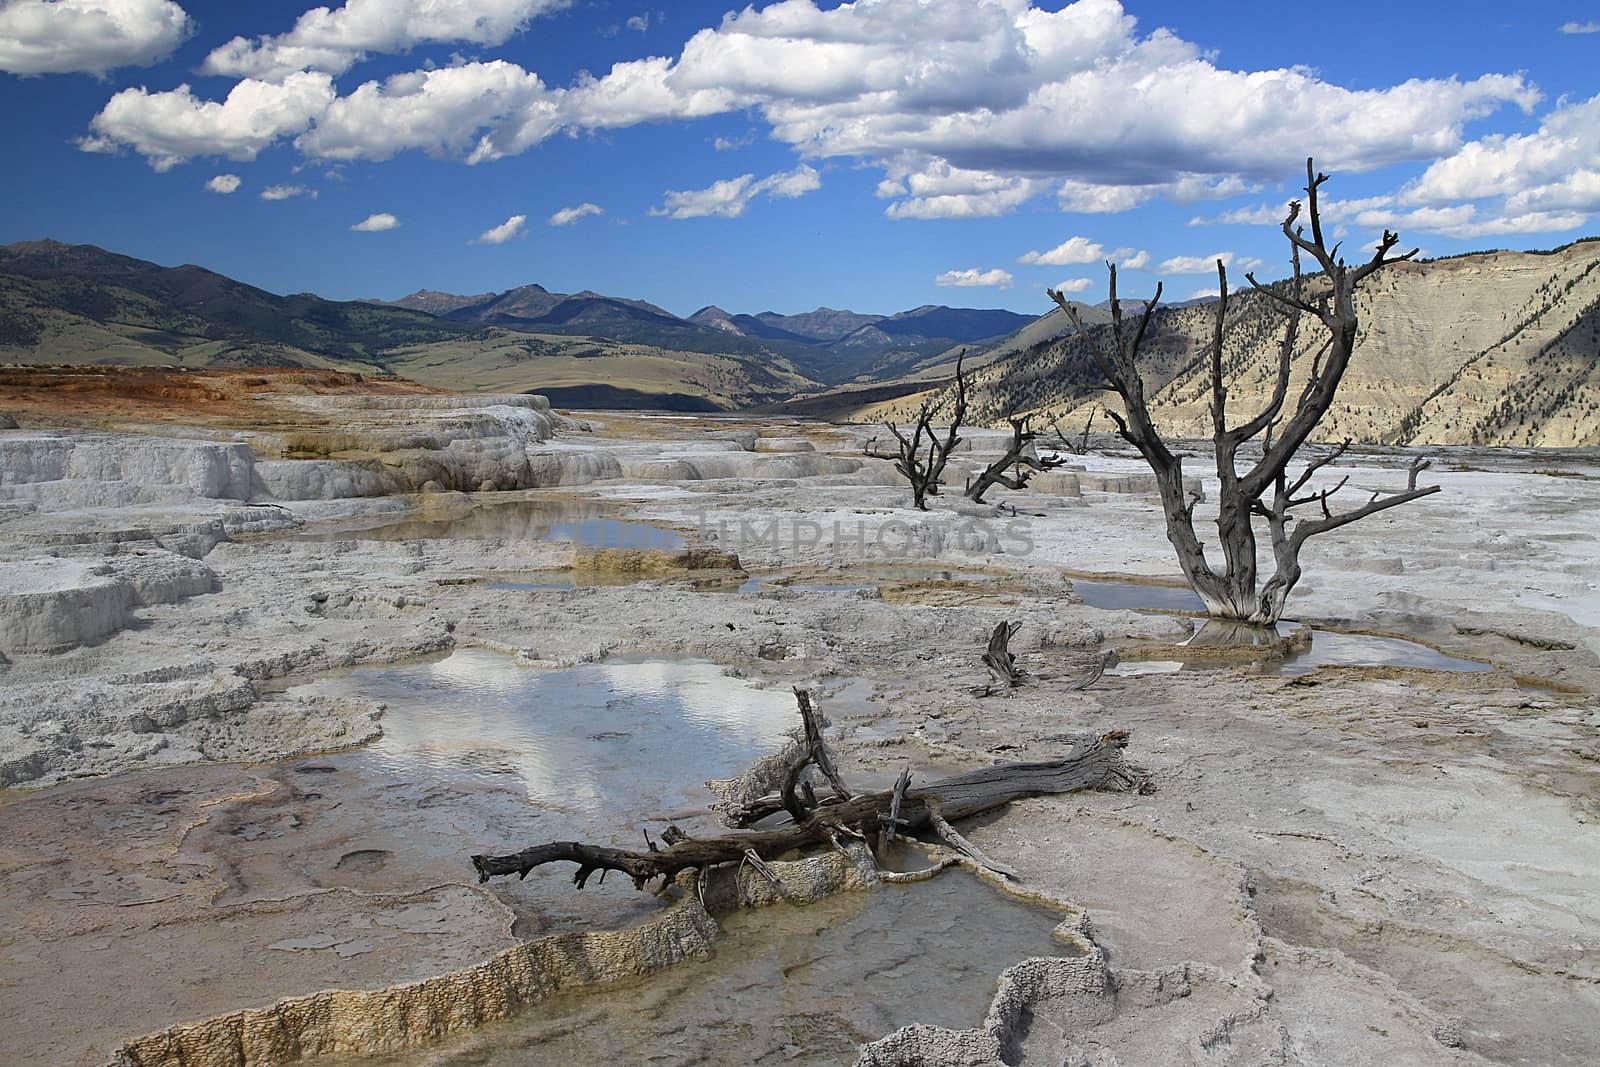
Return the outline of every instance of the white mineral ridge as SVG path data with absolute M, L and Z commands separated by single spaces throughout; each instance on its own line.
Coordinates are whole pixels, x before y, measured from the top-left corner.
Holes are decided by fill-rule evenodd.
M 157 547 L 97 560 L 61 558 L 27 558 L 0 562 L 0 653 L 53 652 L 96 641 L 126 626 L 134 609 L 210 592 L 218 586 L 215 574 L 202 563 Z
M 86 505 L 117 494 L 102 487 L 118 487 L 124 495 L 109 502 L 113 506 L 144 501 L 150 494 L 172 498 L 187 495 L 216 499 L 244 500 L 250 496 L 251 451 L 248 445 L 128 434 L 6 434 L 0 437 L 0 500 L 44 500 L 66 507 L 78 493 Z

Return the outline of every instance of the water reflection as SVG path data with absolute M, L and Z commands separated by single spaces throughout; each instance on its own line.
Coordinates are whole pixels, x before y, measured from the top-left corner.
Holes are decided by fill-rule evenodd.
M 1292 642 L 1286 657 L 1261 661 L 1264 672 L 1291 677 L 1307 674 L 1321 667 L 1384 667 L 1451 672 L 1482 672 L 1496 669 L 1492 663 L 1449 655 L 1419 642 L 1402 638 L 1338 632 L 1306 627 L 1288 619 L 1274 627 L 1258 627 L 1235 621 L 1210 619 L 1179 647 L 1225 651 L 1233 647 L 1245 651 L 1270 647 L 1298 634 L 1304 639 Z M 1155 664 L 1145 663 L 1110 669 L 1107 674 L 1120 675 L 1156 673 Z M 1179 668 L 1162 665 L 1161 674 Z
M 403 779 L 517 781 L 540 806 L 585 814 L 623 810 L 638 811 L 679 802 L 704 779 L 734 775 L 759 756 L 779 746 L 797 721 L 792 694 L 733 682 L 714 664 L 698 661 L 654 661 L 587 664 L 554 671 L 518 665 L 511 657 L 487 650 L 463 649 L 431 664 L 361 669 L 313 684 L 320 695 L 354 696 L 386 703 L 382 738 L 353 757 L 383 775 Z
M 1494 670 L 1494 664 L 1450 655 L 1416 642 L 1397 638 L 1312 630 L 1310 648 L 1291 654 L 1287 659 L 1266 665 L 1267 672 L 1288 676 L 1304 675 L 1322 666 L 1350 666 L 1391 667 L 1456 672 L 1478 672 Z
M 1200 598 L 1187 586 L 1170 586 L 1127 581 L 1081 579 L 1073 578 L 1071 591 L 1088 606 L 1108 610 L 1178 611 L 1204 611 L 1204 605 Z

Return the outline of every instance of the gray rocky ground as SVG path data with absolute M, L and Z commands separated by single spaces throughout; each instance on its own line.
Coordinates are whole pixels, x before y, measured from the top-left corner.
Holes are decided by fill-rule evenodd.
M 573 894 L 556 873 L 480 888 L 463 862 L 467 852 L 532 843 L 541 816 L 514 787 L 461 801 L 377 777 L 337 755 L 381 734 L 383 708 L 326 679 L 353 665 L 401 663 L 473 646 L 501 651 L 536 670 L 640 655 L 714 660 L 740 685 L 817 688 L 848 774 L 883 782 L 903 767 L 956 769 L 1059 753 L 1067 736 L 1126 728 L 1153 794 L 1092 793 L 1026 801 L 968 824 L 974 843 L 1020 872 L 1025 890 L 1080 907 L 1093 952 L 1075 961 L 990 960 L 999 991 L 987 1030 L 904 1030 L 868 1048 L 865 1061 L 1129 1064 L 1593 1063 L 1600 1059 L 1600 803 L 1600 545 L 1600 482 L 1592 456 L 1456 455 L 1437 465 L 1441 494 L 1311 543 L 1296 615 L 1336 629 L 1405 636 L 1494 668 L 1466 673 L 1338 666 L 1292 676 L 1243 658 L 1174 669 L 1195 621 L 1180 615 L 1093 608 L 1072 595 L 1075 574 L 1170 580 L 1176 572 L 1138 461 L 1106 450 L 1049 477 L 1048 492 L 996 493 L 982 509 L 948 495 L 919 515 L 885 463 L 861 458 L 867 431 L 779 421 L 556 415 L 529 398 L 438 400 L 399 411 L 353 405 L 343 442 L 271 441 L 269 433 L 0 431 L 0 1061 L 99 1064 L 134 1037 L 327 990 L 386 990 L 467 969 L 477 990 L 526 937 L 695 920 L 621 884 Z M 542 537 L 553 518 L 654 523 L 689 546 L 598 551 Z M 1001 618 L 1023 623 L 1015 645 L 1029 684 L 1002 696 L 975 697 L 981 643 Z M 132 1062 L 270 1063 L 296 1046 L 249 1044 L 237 1022 L 198 1059 L 141 1045 Z M 1358 487 L 1402 485 L 1405 459 L 1371 457 L 1344 465 Z M 457 1003 L 451 1024 L 397 1023 L 378 1046 L 392 1051 L 473 1020 Z M 1114 648 L 1122 663 L 1096 685 L 1075 689 L 1085 663 Z M 358 538 L 355 529 L 417 521 L 417 537 Z M 980 464 L 999 439 L 978 431 L 963 463 Z M 324 1014 L 388 1018 L 338 1000 Z

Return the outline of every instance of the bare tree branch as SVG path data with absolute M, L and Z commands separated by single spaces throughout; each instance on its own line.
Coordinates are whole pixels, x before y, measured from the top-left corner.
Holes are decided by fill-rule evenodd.
M 975 503 L 981 503 L 984 495 L 993 485 L 998 484 L 1017 492 L 1024 489 L 1034 474 L 1061 466 L 1068 461 L 1039 455 L 1035 446 L 1039 434 L 1028 427 L 1031 415 L 1025 414 L 1009 419 L 1013 432 L 1012 440 L 1006 452 L 991 464 L 967 487 L 965 495 Z
M 1348 481 L 1308 493 L 1313 476 L 1347 454 L 1350 441 L 1315 456 L 1293 478 L 1287 472 L 1333 404 L 1354 353 L 1360 326 L 1355 292 L 1362 281 L 1385 266 L 1416 254 L 1393 255 L 1399 237 L 1386 231 L 1369 262 L 1352 269 L 1326 244 L 1321 217 L 1321 192 L 1328 178 L 1307 158 L 1304 199 L 1292 201 L 1280 228 L 1290 248 L 1292 275 L 1288 282 L 1265 286 L 1247 273 L 1253 291 L 1285 314 L 1270 397 L 1255 416 L 1231 430 L 1227 423 L 1228 388 L 1224 356 L 1230 300 L 1225 264 L 1218 263 L 1219 295 L 1205 368 L 1209 373 L 1210 417 L 1219 485 L 1217 527 L 1224 568 L 1211 565 L 1194 529 L 1194 496 L 1184 484 L 1181 458 L 1173 453 L 1153 425 L 1139 368 L 1140 348 L 1149 332 L 1155 301 L 1149 303 L 1132 339 L 1126 336 L 1114 264 L 1108 264 L 1111 323 L 1092 333 L 1064 295 L 1051 289 L 1050 298 L 1063 309 L 1122 405 L 1121 415 L 1107 408 L 1122 438 L 1138 449 L 1158 479 L 1168 535 L 1185 575 L 1212 615 L 1260 624 L 1275 622 L 1300 575 L 1298 552 L 1306 539 L 1438 490 L 1416 486 L 1418 462 L 1403 493 L 1375 497 L 1361 508 L 1335 513 L 1329 503 Z M 1274 574 L 1259 586 L 1255 518 L 1266 518 L 1275 562 Z M 1308 354 L 1301 354 L 1301 319 L 1312 315 L 1327 334 Z M 1241 471 L 1240 448 L 1259 436 L 1263 438 L 1261 457 Z M 1307 376 L 1291 406 L 1290 383 L 1298 359 Z M 1290 511 L 1313 505 L 1321 509 L 1320 520 L 1295 520 Z M 1318 273 L 1308 278 L 1302 271 L 1302 256 L 1311 261 Z

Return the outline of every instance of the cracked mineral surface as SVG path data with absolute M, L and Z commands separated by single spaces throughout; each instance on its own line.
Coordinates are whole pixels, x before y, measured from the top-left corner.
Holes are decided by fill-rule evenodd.
M 536 397 L 270 397 L 247 419 L 20 414 L 0 451 L 0 1063 L 266 1065 L 314 1055 L 465 1063 L 634 1058 L 650 1027 L 586 1044 L 585 1027 L 634 999 L 704 1035 L 661 1054 L 684 1063 L 708 1045 L 759 1061 L 1016 1064 L 1591 1064 L 1600 1060 L 1600 658 L 1600 459 L 1591 453 L 1436 452 L 1439 495 L 1312 541 L 1289 613 L 1338 653 L 1292 667 L 1303 647 L 1218 652 L 1198 645 L 1141 463 L 1107 444 L 1033 490 L 974 507 L 949 490 L 919 514 L 887 464 L 862 456 L 870 430 L 779 419 L 556 413 Z M 1072 736 L 1123 728 L 1154 793 L 1084 793 L 1023 801 L 962 824 L 971 842 L 1021 875 L 1016 890 L 1070 911 L 1076 947 L 982 933 L 1006 908 L 968 924 L 941 921 L 933 883 L 877 887 L 859 849 L 780 864 L 784 884 L 816 909 L 740 910 L 775 891 L 749 869 L 666 901 L 617 879 L 575 893 L 558 869 L 479 887 L 466 857 L 583 831 L 607 843 L 642 848 L 641 829 L 717 826 L 703 778 L 736 768 L 672 756 L 672 722 L 631 730 L 628 707 L 603 704 L 584 726 L 555 679 L 640 662 L 670 664 L 723 691 L 782 702 L 795 685 L 814 690 L 846 777 L 867 785 L 1059 754 Z M 955 948 L 963 1013 L 864 1013 L 834 995 L 767 989 L 772 956 L 812 938 L 827 946 L 882 894 L 930 893 L 927 929 L 912 906 L 892 911 L 901 941 L 862 943 L 864 973 L 928 937 Z M 549 729 L 473 731 L 452 684 L 523 676 L 568 714 Z M 997 621 L 1014 620 L 1023 686 L 983 698 L 979 653 Z M 595 803 L 561 800 L 561 752 L 572 766 L 653 761 L 638 797 L 603 774 L 573 781 Z M 1340 465 L 1364 489 L 1403 485 L 1409 455 L 1365 453 Z M 760 1042 L 726 1005 L 694 1007 L 703 976 L 765 1005 Z M 704 736 L 738 736 L 735 763 L 771 754 L 772 734 L 713 720 Z M 960 465 L 980 469 L 999 451 L 1000 435 L 974 430 Z M 430 700 L 448 703 L 448 729 L 422 730 Z M 1084 689 L 1085 670 L 1114 650 L 1116 665 Z M 449 663 L 450 685 L 415 682 Z

